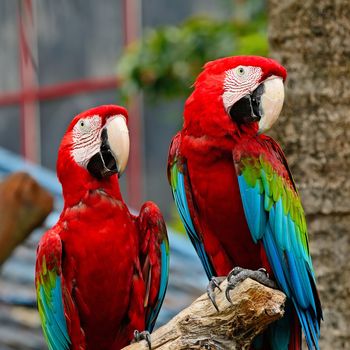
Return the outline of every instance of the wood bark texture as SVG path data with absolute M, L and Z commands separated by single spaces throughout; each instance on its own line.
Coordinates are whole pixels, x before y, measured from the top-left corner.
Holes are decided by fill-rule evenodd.
M 272 57 L 280 61 L 288 70 L 285 105 L 281 115 L 270 134 L 282 144 L 301 195 L 307 216 L 311 250 L 324 312 L 324 321 L 321 327 L 321 349 L 350 349 L 350 183 L 349 179 L 350 161 L 350 1 L 346 0 L 269 0 L 269 37 Z
M 53 197 L 32 178 L 27 173 L 15 173 L 6 178 L 0 185 L 0 265 L 9 257 L 11 253 L 33 230 L 41 225 L 53 208 Z
M 220 311 L 218 313 L 205 293 L 196 300 L 187 308 L 182 311 L 166 324 L 151 334 L 152 350 L 180 349 L 248 349 L 254 337 L 261 332 L 272 322 L 282 317 L 284 312 L 285 295 L 280 291 L 269 288 L 248 278 L 231 291 L 232 305 L 227 301 L 224 292 L 227 285 L 226 279 L 221 285 L 222 292 L 216 289 L 216 300 Z M 126 347 L 123 350 L 148 350 L 147 342 L 143 341 Z

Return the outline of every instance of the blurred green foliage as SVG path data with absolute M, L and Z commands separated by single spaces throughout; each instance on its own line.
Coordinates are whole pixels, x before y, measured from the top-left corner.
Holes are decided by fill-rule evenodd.
M 152 30 L 148 30 L 140 41 L 135 43 L 126 49 L 117 66 L 118 75 L 122 81 L 121 93 L 125 97 L 132 95 L 140 90 L 146 91 L 146 96 L 152 99 L 164 97 L 180 97 L 188 94 L 190 88 L 205 62 L 221 57 L 244 54 L 267 55 L 268 51 L 266 28 L 266 17 L 264 12 L 260 11 L 255 17 L 244 20 L 232 19 L 224 21 L 220 21 L 208 18 L 191 18 L 179 26 L 167 26 Z

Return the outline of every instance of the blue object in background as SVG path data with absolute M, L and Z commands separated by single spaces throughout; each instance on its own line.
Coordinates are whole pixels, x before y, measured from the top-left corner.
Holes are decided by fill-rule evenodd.
M 39 240 L 43 233 L 57 221 L 63 205 L 61 187 L 54 173 L 37 165 L 27 162 L 15 154 L 0 148 L 0 180 L 13 172 L 22 171 L 27 172 L 54 196 L 55 201 L 54 210 L 48 217 L 42 227 L 34 231 L 26 241 L 15 250 L 13 254 L 0 269 L 0 350 L 18 349 L 23 350 L 36 350 L 47 349 L 41 330 L 39 316 L 36 307 L 34 283 L 34 272 L 36 249 Z M 169 283 L 165 300 L 157 321 L 156 327 L 165 323 L 182 309 L 191 304 L 194 299 L 204 293 L 208 282 L 201 264 L 189 240 L 185 237 L 168 228 L 170 247 L 170 266 Z

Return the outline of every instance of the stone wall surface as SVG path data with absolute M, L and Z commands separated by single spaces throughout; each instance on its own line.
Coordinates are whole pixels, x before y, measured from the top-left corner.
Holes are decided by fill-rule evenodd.
M 269 0 L 269 37 L 272 57 L 280 61 L 288 70 L 285 105 L 280 118 L 270 133 L 274 137 L 282 144 L 301 195 L 307 216 L 312 254 L 324 311 L 324 320 L 321 330 L 321 349 L 350 349 L 350 183 L 349 179 L 350 161 L 350 1 L 322 0 Z

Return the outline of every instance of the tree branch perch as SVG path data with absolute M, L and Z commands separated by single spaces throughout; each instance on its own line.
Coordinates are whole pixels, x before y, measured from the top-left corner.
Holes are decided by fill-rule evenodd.
M 166 324 L 151 334 L 152 350 L 178 349 L 248 349 L 254 337 L 265 329 L 269 324 L 283 316 L 284 310 L 285 295 L 280 291 L 269 288 L 248 278 L 237 286 L 231 293 L 233 303 L 231 304 L 226 300 L 224 291 L 227 284 L 226 279 L 221 285 L 222 292 L 216 291 L 216 300 L 220 311 L 217 312 L 206 294 L 202 295 L 187 308 L 182 311 Z M 126 346 L 123 350 L 148 350 L 147 343 L 144 341 Z
M 29 175 L 25 173 L 19 172 L 10 175 L 0 183 L 0 265 L 9 257 L 12 252 L 35 228 L 40 226 L 44 221 L 53 208 L 53 197 L 43 188 Z

